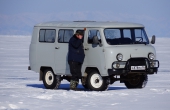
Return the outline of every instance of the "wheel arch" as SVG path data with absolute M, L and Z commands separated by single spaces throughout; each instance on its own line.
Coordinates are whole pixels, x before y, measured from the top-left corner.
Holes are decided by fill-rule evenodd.
M 52 68 L 52 67 L 41 66 L 40 68 L 39 77 L 39 81 L 42 81 L 43 77 L 44 72 L 43 74 L 43 72 L 47 69 L 53 70 L 51 71 L 54 73 L 53 69 Z
M 86 67 L 85 72 L 87 75 L 84 74 L 83 76 L 86 77 L 91 71 L 96 70 L 100 75 L 100 72 L 98 68 L 96 67 Z

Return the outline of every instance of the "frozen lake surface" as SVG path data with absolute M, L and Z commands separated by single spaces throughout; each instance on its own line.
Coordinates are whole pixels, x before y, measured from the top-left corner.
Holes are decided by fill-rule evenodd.
M 43 110 L 41 109 L 64 110 L 125 110 L 170 110 L 170 48 L 170 38 L 157 38 L 155 46 L 157 53 L 157 58 L 160 62 L 160 66 L 158 74 L 149 75 L 148 83 L 146 87 L 142 89 L 128 89 L 122 84 L 118 82 L 115 83 L 109 87 L 108 91 L 99 92 L 91 91 L 69 91 L 69 82 L 65 81 L 66 80 L 62 81 L 60 86 L 58 90 L 48 90 L 44 88 L 43 83 L 39 79 L 39 74 L 32 71 L 28 71 L 27 69 L 29 65 L 29 47 L 31 36 L 2 36 L 1 34 L 0 39 L 0 109 L 36 109 Z M 84 89 L 79 83 L 79 88 Z

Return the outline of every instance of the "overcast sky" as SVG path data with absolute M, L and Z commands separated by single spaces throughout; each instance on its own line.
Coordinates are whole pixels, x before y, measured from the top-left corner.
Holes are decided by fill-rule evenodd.
M 48 21 L 63 20 L 67 21 L 80 20 L 86 20 L 107 21 L 115 21 L 134 22 L 144 24 L 149 37 L 154 34 L 160 37 L 170 37 L 170 0 L 0 0 L 0 34 L 27 34 L 31 33 L 33 26 L 38 23 Z

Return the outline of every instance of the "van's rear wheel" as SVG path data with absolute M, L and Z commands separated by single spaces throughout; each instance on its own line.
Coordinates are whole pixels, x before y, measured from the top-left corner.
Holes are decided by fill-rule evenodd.
M 125 86 L 129 89 L 138 88 L 144 88 L 146 85 L 148 80 L 148 76 L 146 75 L 137 75 L 136 77 L 132 78 L 131 77 L 130 79 L 128 78 L 132 76 L 129 76 L 127 78 L 129 79 L 127 81 L 124 81 Z
M 88 89 L 95 91 L 103 91 L 107 89 L 108 88 L 108 84 L 106 83 L 106 79 L 102 78 L 100 74 L 96 71 L 92 71 L 88 74 L 87 79 L 87 85 Z
M 48 89 L 57 89 L 59 87 L 61 80 L 60 76 L 56 76 L 51 69 L 46 69 L 43 73 L 43 82 L 44 86 Z

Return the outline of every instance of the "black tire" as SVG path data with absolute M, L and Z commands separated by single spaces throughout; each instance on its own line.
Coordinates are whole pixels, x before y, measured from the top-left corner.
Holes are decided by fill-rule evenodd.
M 93 91 L 103 91 L 107 90 L 108 86 L 107 82 L 106 84 L 106 79 L 101 77 L 101 76 L 98 71 L 92 71 L 88 74 L 87 79 L 87 85 L 88 89 L 92 90 Z
M 46 69 L 45 71 L 44 69 L 43 76 L 43 83 L 46 89 L 57 89 L 59 87 L 61 80 L 60 76 L 56 76 L 51 69 Z
M 134 78 L 130 79 L 126 81 L 124 81 L 125 86 L 129 89 L 142 88 L 144 88 L 146 85 L 148 80 L 148 76 L 146 75 L 139 75 Z

